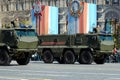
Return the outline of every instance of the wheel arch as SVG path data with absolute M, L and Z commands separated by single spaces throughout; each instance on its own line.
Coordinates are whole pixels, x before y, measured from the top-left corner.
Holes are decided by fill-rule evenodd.
M 8 53 L 10 49 L 10 47 L 6 45 L 2 45 L 1 47 L 0 45 L 0 49 L 3 49 L 7 51 Z
M 75 55 L 74 49 L 70 48 L 66 48 L 64 49 L 63 50 L 62 54 L 63 56 L 65 52 L 68 51 L 72 51 L 74 54 Z
M 82 48 L 81 50 L 80 48 L 80 53 L 79 54 L 83 52 L 84 51 L 90 51 L 92 55 L 93 53 L 91 48 Z
M 46 50 L 48 50 L 53 54 L 52 50 L 49 48 L 44 48 L 42 51 L 43 54 Z
M 78 57 L 78 55 L 76 55 L 74 49 L 72 48 L 64 48 L 62 53 L 61 56 L 62 58 L 63 56 L 64 55 L 66 51 L 72 51 L 75 57 L 76 60 Z

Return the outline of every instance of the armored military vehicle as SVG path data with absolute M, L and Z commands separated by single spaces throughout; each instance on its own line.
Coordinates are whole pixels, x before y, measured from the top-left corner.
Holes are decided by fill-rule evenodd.
M 31 54 L 35 53 L 37 51 L 38 39 L 37 37 L 34 29 L 28 29 L 24 28 L 22 29 L 18 29 L 12 28 L 14 29 L 8 28 L 10 29 L 6 28 L 8 29 L 0 29 L 0 65 L 9 65 L 11 61 L 12 60 L 16 60 L 19 65 L 26 65 L 28 64 L 30 60 Z
M 106 56 L 112 53 L 112 51 L 114 47 L 114 43 L 112 37 L 111 40 L 106 39 L 106 36 L 111 37 L 111 35 L 101 34 L 76 34 L 74 35 L 44 35 L 39 36 L 39 43 L 38 50 L 41 55 L 41 57 L 45 63 L 53 63 L 54 60 L 58 61 L 60 63 L 68 64 L 72 64 L 76 62 L 74 61 L 78 61 L 81 64 L 90 64 L 94 61 L 97 64 L 104 64 Z

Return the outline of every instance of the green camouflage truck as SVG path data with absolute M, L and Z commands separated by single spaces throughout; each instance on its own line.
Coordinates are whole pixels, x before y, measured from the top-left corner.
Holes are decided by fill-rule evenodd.
M 37 38 L 39 38 L 39 42 L 38 51 L 40 53 L 42 60 L 46 63 L 53 63 L 54 60 L 58 61 L 59 63 L 66 64 L 74 64 L 76 61 L 80 63 L 81 64 L 92 64 L 90 63 L 95 62 L 97 64 L 104 64 L 106 57 L 106 56 L 111 54 L 114 47 L 114 43 L 112 37 L 112 35 L 102 34 L 77 34 L 75 35 L 42 35 Z M 106 38 L 109 37 L 110 37 L 110 40 Z
M 8 28 L 4 28 L 6 29 L 0 29 L 0 65 L 9 65 L 12 60 L 16 60 L 19 65 L 26 65 L 28 64 L 30 60 L 31 54 L 35 53 L 37 51 L 38 39 L 36 33 L 34 29 L 28 29 L 22 28 L 24 29 L 18 29 L 12 28 L 14 29 Z

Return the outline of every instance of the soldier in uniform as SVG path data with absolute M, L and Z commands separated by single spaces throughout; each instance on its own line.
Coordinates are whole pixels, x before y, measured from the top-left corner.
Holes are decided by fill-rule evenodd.
M 15 20 L 13 21 L 11 21 L 11 23 L 13 26 L 13 28 L 19 28 L 20 24 L 19 22 L 19 18 L 15 18 Z

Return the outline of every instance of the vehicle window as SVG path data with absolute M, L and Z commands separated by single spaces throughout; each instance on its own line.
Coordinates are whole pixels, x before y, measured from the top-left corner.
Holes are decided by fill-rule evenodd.
M 101 40 L 107 40 L 112 41 L 113 39 L 114 38 L 110 35 L 100 35 L 99 38 Z
M 88 36 L 88 39 L 94 41 L 98 40 L 97 39 L 97 36 Z
M 36 36 L 36 34 L 34 30 L 16 30 L 17 35 L 20 36 Z

